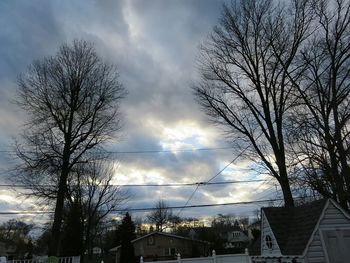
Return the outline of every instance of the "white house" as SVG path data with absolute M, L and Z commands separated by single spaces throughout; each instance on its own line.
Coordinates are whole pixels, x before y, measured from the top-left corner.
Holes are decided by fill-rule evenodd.
M 276 262 L 295 263 L 345 263 L 350 262 L 350 215 L 341 208 L 335 201 L 330 199 L 314 201 L 308 204 L 293 208 L 277 207 L 262 208 L 261 235 L 261 239 L 255 244 L 255 248 L 250 254 L 253 263 L 263 262 L 268 263 Z

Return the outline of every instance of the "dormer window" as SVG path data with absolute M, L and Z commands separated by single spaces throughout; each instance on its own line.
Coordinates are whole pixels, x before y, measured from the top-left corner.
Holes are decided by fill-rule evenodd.
M 272 239 L 270 235 L 266 235 L 265 238 L 265 243 L 267 247 L 267 248 L 272 249 L 273 245 L 272 243 Z
M 152 236 L 148 237 L 148 238 L 147 242 L 149 246 L 151 246 L 155 245 L 155 241 L 153 236 Z

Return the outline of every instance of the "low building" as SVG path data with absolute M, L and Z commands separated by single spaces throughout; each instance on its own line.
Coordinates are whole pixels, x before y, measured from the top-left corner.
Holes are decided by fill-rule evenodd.
M 180 254 L 182 258 L 192 257 L 207 256 L 209 255 L 209 244 L 208 242 L 192 239 L 162 232 L 154 232 L 138 238 L 131 241 L 134 247 L 134 253 L 136 257 L 143 257 L 144 261 L 167 260 L 172 259 L 176 259 L 176 255 Z M 119 263 L 120 255 L 120 246 L 113 248 L 109 251 L 116 254 L 116 263 Z
M 16 245 L 9 241 L 0 241 L 0 256 L 4 256 L 9 259 L 13 259 L 15 257 L 17 250 L 17 249 Z
M 342 263 L 349 262 L 350 256 L 350 215 L 339 206 L 335 201 L 330 199 L 315 201 L 295 208 L 275 207 L 262 208 L 261 235 L 250 254 L 253 263 L 263 262 L 266 263 L 278 262 L 293 263 L 330 263 L 337 262 Z

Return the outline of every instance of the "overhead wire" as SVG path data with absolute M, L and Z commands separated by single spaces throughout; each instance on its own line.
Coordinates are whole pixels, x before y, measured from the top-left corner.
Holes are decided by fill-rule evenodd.
M 282 197 L 277 199 L 273 199 L 257 200 L 249 201 L 233 202 L 227 203 L 209 204 L 189 205 L 185 207 L 183 206 L 171 206 L 167 208 L 171 209 L 180 209 L 195 208 L 210 207 L 223 206 L 244 205 L 272 202 L 277 201 L 283 201 Z M 52 214 L 55 212 L 53 211 L 37 210 L 27 211 L 23 210 L 25 211 L 4 211 L 0 212 L 0 215 L 14 215 L 18 214 L 19 215 L 23 214 L 27 215 L 34 214 L 32 215 L 39 214 Z M 158 209 L 160 208 L 154 207 L 147 207 L 145 208 L 132 208 L 116 209 L 112 209 L 111 212 L 115 212 L 136 211 L 153 211 Z
M 209 183 L 213 180 L 218 176 L 226 169 L 232 164 L 245 153 L 245 151 L 250 147 L 248 146 L 245 148 L 229 163 L 213 176 L 208 180 L 206 181 L 204 185 Z M 183 207 L 183 208 L 180 209 L 177 216 L 179 216 L 183 210 L 184 208 L 188 207 L 188 203 L 191 201 L 195 194 L 198 190 L 199 189 L 199 185 L 197 185 L 197 186 L 188 199 Z
M 157 184 L 110 184 L 110 186 L 121 187 L 172 187 L 193 186 L 204 186 L 217 185 L 234 184 L 247 183 L 266 182 L 266 180 L 262 179 L 254 179 L 250 180 L 239 180 L 231 181 L 209 182 L 205 182 L 183 183 L 179 183 Z M 31 185 L 19 184 L 0 184 L 0 187 L 24 188 L 39 187 L 53 187 L 56 185 L 43 185 L 35 184 Z M 100 186 L 104 186 L 106 185 L 102 185 Z
M 113 154 L 136 154 L 151 153 L 149 154 L 156 153 L 164 153 L 183 152 L 189 152 L 204 151 L 208 151 L 225 150 L 232 149 L 235 147 L 232 146 L 228 147 L 222 147 L 202 148 L 193 148 L 183 149 L 163 150 L 149 150 L 121 151 L 109 151 L 107 150 L 102 152 Z M 0 153 L 15 153 L 15 151 L 13 150 L 0 150 Z

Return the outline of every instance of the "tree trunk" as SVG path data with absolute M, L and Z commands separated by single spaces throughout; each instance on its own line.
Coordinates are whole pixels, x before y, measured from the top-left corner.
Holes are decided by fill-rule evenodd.
M 281 188 L 283 195 L 285 206 L 286 207 L 291 208 L 295 206 L 291 190 L 287 171 L 285 155 L 283 144 L 281 144 L 282 146 L 281 145 L 282 150 L 276 150 L 275 152 L 277 167 L 278 165 L 279 176 L 276 176 L 281 187 Z M 282 138 L 282 133 L 280 133 L 280 138 Z M 280 139 L 281 142 L 284 139 Z M 276 149 L 278 149 L 277 146 Z
M 281 176 L 280 176 L 278 181 L 279 181 L 283 195 L 284 199 L 285 207 L 290 208 L 294 207 L 294 202 L 292 194 L 290 187 L 288 178 L 286 172 L 284 176 L 282 176 L 283 173 L 281 172 Z
M 63 217 L 63 213 L 64 201 L 66 195 L 67 189 L 67 180 L 69 172 L 69 162 L 70 156 L 69 151 L 70 147 L 70 143 L 66 143 L 63 153 L 63 160 L 59 183 L 57 196 L 55 209 L 54 220 L 51 233 L 51 239 L 49 249 L 49 256 L 58 256 L 59 250 L 59 246 L 61 234 L 61 226 Z
M 59 189 L 58 189 L 56 205 L 55 209 L 54 220 L 51 233 L 51 239 L 50 243 L 49 256 L 58 256 L 58 251 L 61 233 L 60 231 L 61 229 L 61 225 L 63 217 L 63 212 L 64 200 L 67 188 L 66 182 L 67 180 L 68 172 L 68 168 L 66 168 L 62 170 L 59 183 Z
M 343 204 L 342 207 L 348 211 L 349 211 L 350 191 L 350 169 L 347 161 L 346 152 L 343 145 L 343 140 L 341 132 L 341 128 L 342 128 L 339 122 L 338 110 L 335 106 L 334 108 L 333 115 L 334 116 L 335 128 L 335 140 L 337 148 L 339 155 L 339 161 L 341 164 L 341 171 L 339 172 L 339 176 L 344 179 L 342 180 L 341 180 L 343 184 L 343 194 L 342 198 L 339 198 Z M 345 181 L 345 186 L 344 184 Z

